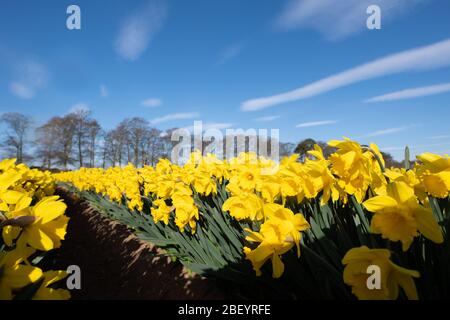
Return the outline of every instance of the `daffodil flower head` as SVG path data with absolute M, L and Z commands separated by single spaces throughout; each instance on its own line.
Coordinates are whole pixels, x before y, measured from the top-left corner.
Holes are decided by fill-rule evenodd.
M 438 155 L 429 153 L 425 153 L 417 157 L 423 164 L 418 167 L 419 174 L 424 185 L 426 191 L 433 196 L 439 198 L 445 198 L 449 195 L 450 191 L 450 157 L 446 156 L 442 157 Z
M 242 192 L 240 195 L 236 196 L 229 197 L 223 204 L 222 209 L 229 212 L 231 216 L 237 220 L 249 219 L 254 221 L 257 220 L 262 220 L 264 216 L 263 214 L 262 207 L 263 202 L 258 196 L 253 193 Z
M 301 232 L 302 232 L 310 228 L 310 225 L 301 213 L 295 214 L 289 209 L 283 206 L 278 204 L 271 203 L 264 205 L 264 214 L 267 219 L 272 223 L 278 224 L 281 234 L 284 235 L 285 240 L 288 239 L 293 241 L 297 248 L 297 256 L 300 257 L 300 246 Z
M 394 241 L 402 241 L 402 246 L 404 251 L 408 250 L 415 237 L 419 235 L 419 231 L 425 237 L 438 244 L 443 242 L 443 237 L 442 230 L 433 215 L 431 209 L 425 207 L 420 204 L 417 199 L 412 188 L 402 181 L 390 183 L 387 188 L 387 195 L 380 195 L 367 200 L 363 204 L 367 210 L 374 213 L 371 222 L 371 231 L 382 235 L 382 237 Z
M 36 251 L 32 248 L 21 245 L 12 251 L 6 252 L 0 252 L 0 300 L 10 300 L 14 297 L 14 292 L 40 279 L 43 275 L 42 269 L 24 263 L 28 257 Z
M 399 294 L 399 288 L 403 289 L 408 299 L 417 300 L 418 296 L 416 287 L 413 278 L 417 278 L 421 275 L 417 271 L 406 269 L 395 264 L 390 260 L 391 252 L 386 249 L 370 249 L 365 246 L 351 249 L 347 252 L 342 261 L 345 266 L 343 277 L 346 284 L 352 287 L 352 292 L 359 300 L 396 300 Z M 371 288 L 368 284 L 368 279 L 371 274 L 369 269 L 372 265 L 380 269 L 380 288 Z
M 52 288 L 51 285 L 67 277 L 68 273 L 62 270 L 56 271 L 51 270 L 44 273 L 43 274 L 44 279 L 32 299 L 35 300 L 68 300 L 71 296 L 69 291 L 65 289 L 60 288 L 56 289 Z
M 268 221 L 261 226 L 261 230 L 257 233 L 247 229 L 249 234 L 245 239 L 251 242 L 260 242 L 257 248 L 253 250 L 247 247 L 244 247 L 244 254 L 246 255 L 246 259 L 250 260 L 252 264 L 257 276 L 261 276 L 261 268 L 269 258 L 272 262 L 273 278 L 280 278 L 284 271 L 284 265 L 279 256 L 289 251 L 294 245 L 294 243 L 286 240 L 285 234 L 282 232 L 280 224 L 274 221 L 272 222 Z

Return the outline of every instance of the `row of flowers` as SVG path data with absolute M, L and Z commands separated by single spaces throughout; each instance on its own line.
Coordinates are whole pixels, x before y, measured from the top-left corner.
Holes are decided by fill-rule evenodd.
M 444 225 L 448 219 L 448 210 L 431 210 L 436 199 L 447 199 L 450 191 L 450 157 L 427 153 L 418 156 L 419 162 L 411 169 L 385 169 L 385 164 L 381 153 L 376 145 L 363 146 L 346 138 L 342 141 L 332 140 L 329 145 L 338 150 L 326 159 L 319 145 L 314 147 L 305 162 L 298 162 L 298 154 L 284 159 L 279 164 L 251 153 L 244 153 L 228 161 L 221 161 L 211 154 L 204 156 L 195 151 L 184 166 L 176 165 L 167 160 L 162 160 L 154 167 L 135 168 L 132 164 L 122 168 L 96 169 L 86 169 L 54 175 L 56 180 L 71 183 L 80 190 L 91 190 L 121 204 L 125 196 L 128 208 L 132 211 L 142 211 L 146 198 L 151 200 L 151 215 L 155 223 L 169 224 L 172 219 L 181 233 L 188 232 L 194 235 L 203 214 L 195 200 L 196 196 L 218 198 L 218 188 L 225 186 L 227 194 L 221 209 L 238 222 L 251 222 L 252 228 L 245 228 L 245 244 L 242 254 L 251 262 L 256 275 L 260 275 L 266 262 L 271 261 L 273 278 L 280 278 L 286 269 L 282 257 L 293 249 L 300 258 L 302 245 L 302 237 L 311 230 L 311 220 L 321 218 L 304 214 L 299 208 L 306 208 L 316 203 L 323 209 L 333 207 L 333 219 L 340 220 L 340 208 L 351 207 L 363 215 L 355 214 L 354 221 L 361 226 L 368 237 L 378 237 L 379 241 L 373 241 L 371 247 L 359 242 L 342 257 L 344 282 L 352 288 L 352 293 L 360 299 L 396 299 L 401 287 L 407 298 L 416 299 L 418 295 L 414 280 L 420 277 L 419 271 L 395 264 L 391 257 L 401 255 L 394 245 L 400 243 L 401 252 L 409 252 L 413 242 L 424 239 L 436 246 L 436 250 L 443 250 L 440 245 L 448 242 Z M 381 290 L 371 290 L 367 285 L 367 268 L 373 265 L 380 266 L 381 272 Z

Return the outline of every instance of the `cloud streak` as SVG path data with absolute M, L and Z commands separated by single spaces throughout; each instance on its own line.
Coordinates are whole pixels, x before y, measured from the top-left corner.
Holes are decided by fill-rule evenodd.
M 449 139 L 450 137 L 450 135 L 439 135 L 437 136 L 432 136 L 427 138 L 430 139 L 435 140 L 444 139 Z
M 150 108 L 158 107 L 162 105 L 162 101 L 160 99 L 154 98 L 150 98 L 141 102 L 141 105 L 145 107 Z
M 450 146 L 450 143 L 434 143 L 436 144 L 417 145 L 408 146 L 409 149 L 412 150 L 427 150 L 429 148 L 446 146 Z M 383 151 L 404 151 L 405 149 L 405 147 L 387 147 L 383 148 L 379 148 Z
M 35 94 L 34 90 L 30 87 L 22 83 L 18 82 L 12 82 L 10 85 L 10 89 L 13 94 L 23 99 L 31 99 L 33 98 Z
M 270 122 L 280 118 L 282 116 L 278 115 L 274 115 L 276 116 L 269 116 L 261 117 L 253 119 L 254 121 L 259 122 Z
M 161 29 L 167 16 L 167 7 L 165 1 L 154 0 L 148 3 L 146 7 L 138 12 L 127 17 L 123 23 L 120 30 L 115 43 L 116 52 L 124 59 L 130 61 L 137 60 L 145 51 L 155 36 Z
M 241 104 L 241 111 L 254 111 L 267 108 L 284 103 L 306 99 L 349 85 L 367 80 L 403 72 L 416 71 L 424 71 L 450 66 L 450 38 L 442 41 L 426 46 L 400 52 L 375 60 L 320 80 L 294 90 L 276 95 L 248 100 Z
M 379 0 L 375 2 L 371 0 L 290 0 L 275 21 L 275 28 L 286 31 L 296 29 L 312 29 L 320 33 L 329 40 L 334 41 L 339 40 L 366 30 L 366 21 L 368 16 L 365 11 L 369 5 L 376 4 L 382 9 L 382 20 L 384 24 L 406 13 L 417 5 L 426 2 L 425 0 Z
M 411 125 L 408 125 L 410 126 L 404 126 L 392 128 L 385 129 L 377 131 L 358 137 L 359 138 L 364 138 L 375 137 L 392 134 L 405 131 L 415 126 Z
M 203 132 L 211 129 L 218 130 L 222 130 L 231 128 L 235 124 L 231 123 L 227 123 L 213 122 L 202 123 L 202 130 Z M 190 127 L 186 127 L 185 129 L 192 132 L 194 131 L 194 126 L 188 126 Z
M 394 92 L 387 94 L 374 97 L 366 100 L 365 103 L 384 102 L 409 99 L 410 99 L 428 96 L 433 95 L 442 94 L 440 93 L 450 92 L 450 83 L 441 84 L 416 88 L 405 89 L 405 90 Z
M 227 129 L 233 127 L 234 124 L 232 123 L 207 123 L 203 124 L 203 130 L 207 130 L 212 129 L 220 130 Z
M 15 80 L 10 83 L 10 89 L 11 93 L 22 99 L 33 99 L 38 91 L 46 86 L 48 82 L 49 74 L 47 68 L 43 65 L 34 61 L 29 60 L 19 64 L 16 70 Z
M 242 43 L 236 43 L 232 45 L 231 45 L 224 49 L 222 53 L 220 54 L 219 63 L 220 64 L 224 64 L 230 60 L 238 56 L 242 51 L 244 47 Z
M 311 127 L 328 125 L 335 124 L 339 121 L 336 120 L 322 120 L 324 121 L 307 122 L 296 125 L 296 128 L 306 128 Z
M 192 119 L 199 116 L 199 113 L 195 112 L 189 112 L 187 113 L 175 113 L 156 118 L 150 121 L 151 125 L 152 123 L 153 125 L 171 121 L 180 120 Z

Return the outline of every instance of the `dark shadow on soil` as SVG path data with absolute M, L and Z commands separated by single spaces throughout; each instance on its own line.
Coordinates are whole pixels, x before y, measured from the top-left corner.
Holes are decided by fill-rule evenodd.
M 70 218 L 65 239 L 61 247 L 53 252 L 47 261 L 49 269 L 60 269 L 65 270 L 70 265 L 78 265 L 81 270 L 81 290 L 71 290 L 72 299 L 131 299 L 148 300 L 163 299 L 167 300 L 184 299 L 224 299 L 226 295 L 217 282 L 197 276 L 188 276 L 179 262 L 174 262 L 160 254 L 160 250 L 139 239 L 125 225 L 109 220 L 94 210 L 85 202 L 77 198 L 63 189 L 59 188 L 56 193 L 63 198 L 68 206 L 67 214 Z

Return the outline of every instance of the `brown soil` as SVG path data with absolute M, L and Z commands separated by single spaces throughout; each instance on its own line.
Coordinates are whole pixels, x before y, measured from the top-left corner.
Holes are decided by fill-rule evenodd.
M 215 282 L 194 275 L 188 276 L 179 262 L 171 262 L 168 258 L 161 255 L 161 251 L 149 244 L 137 238 L 132 231 L 122 224 L 108 219 L 88 206 L 87 202 L 78 199 L 63 189 L 58 189 L 57 193 L 64 199 L 68 206 L 67 214 L 70 218 L 65 239 L 61 248 L 54 251 L 51 268 L 58 269 L 65 269 L 70 265 L 78 265 L 81 270 L 81 290 L 71 290 L 73 299 L 163 299 L 171 300 L 176 299 L 224 299 L 225 295 Z

